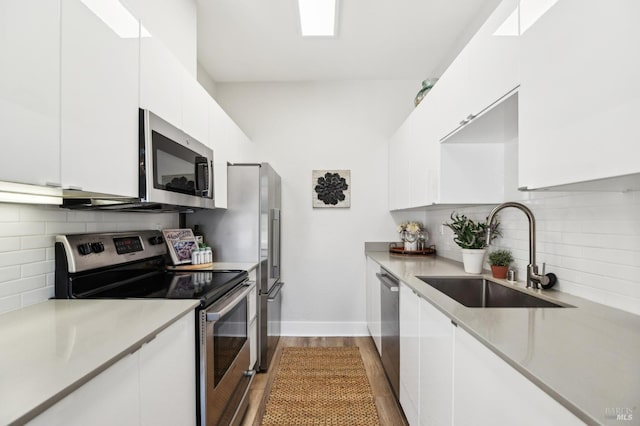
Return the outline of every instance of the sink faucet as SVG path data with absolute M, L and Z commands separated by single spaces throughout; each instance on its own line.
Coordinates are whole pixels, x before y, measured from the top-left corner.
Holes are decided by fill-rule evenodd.
M 535 289 L 544 288 L 549 288 L 555 284 L 556 278 L 555 274 L 544 274 L 544 266 L 542 274 L 538 274 L 538 267 L 536 264 L 536 253 L 535 230 L 535 219 L 531 210 L 523 204 L 515 202 L 505 202 L 494 208 L 489 215 L 487 222 L 488 222 L 486 240 L 490 245 L 491 237 L 491 231 L 493 222 L 497 213 L 503 209 L 509 207 L 513 207 L 518 209 L 525 213 L 528 219 L 529 225 L 529 263 L 527 267 L 527 279 L 526 288 L 531 287 Z

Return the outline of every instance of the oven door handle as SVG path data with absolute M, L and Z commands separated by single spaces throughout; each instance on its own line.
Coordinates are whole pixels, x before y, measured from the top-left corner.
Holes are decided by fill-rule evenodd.
M 218 321 L 222 317 L 232 310 L 240 301 L 248 295 L 251 290 L 253 286 L 249 285 L 250 286 L 243 286 L 227 298 L 225 298 L 224 303 L 219 306 L 214 306 L 211 311 L 207 310 L 206 313 L 206 320 L 209 322 Z

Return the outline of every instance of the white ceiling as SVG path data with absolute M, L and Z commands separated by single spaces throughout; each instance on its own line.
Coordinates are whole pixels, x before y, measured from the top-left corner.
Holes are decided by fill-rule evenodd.
M 296 0 L 197 0 L 198 14 L 198 61 L 215 82 L 252 81 L 364 80 L 371 79 L 422 79 L 433 76 L 438 76 L 499 2 L 499 0 L 339 0 L 338 35 L 334 38 L 301 38 Z

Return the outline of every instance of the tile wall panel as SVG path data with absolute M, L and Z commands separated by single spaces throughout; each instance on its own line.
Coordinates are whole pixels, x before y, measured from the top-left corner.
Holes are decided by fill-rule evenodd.
M 53 296 L 55 263 L 54 239 L 56 234 L 65 233 L 102 232 L 169 228 L 178 226 L 178 215 L 174 213 L 155 214 L 81 211 L 67 210 L 52 206 L 0 204 L 0 313 L 18 309 L 46 300 Z
M 535 214 L 537 230 L 537 263 L 546 262 L 547 272 L 554 272 L 559 278 L 557 287 L 564 291 L 624 310 L 640 314 L 640 192 L 622 193 L 532 193 L 523 195 L 527 200 L 523 201 Z M 515 209 L 505 209 L 499 215 L 503 236 L 494 242 L 492 248 L 507 248 L 513 251 L 519 281 L 525 277 L 528 260 L 528 224 L 525 214 Z M 458 261 L 462 259 L 460 250 L 453 241 L 451 230 L 440 225 L 449 220 L 452 207 L 426 211 L 425 222 L 430 235 L 430 244 L 436 244 L 438 254 Z M 474 219 L 485 219 L 493 206 L 473 206 L 454 209 Z

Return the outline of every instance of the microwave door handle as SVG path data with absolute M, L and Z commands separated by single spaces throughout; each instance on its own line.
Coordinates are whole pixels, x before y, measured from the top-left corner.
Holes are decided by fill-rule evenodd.
M 195 159 L 195 188 L 197 194 L 202 194 L 208 192 L 209 172 L 208 161 L 206 157 L 198 156 Z
M 231 296 L 226 300 L 222 306 L 216 306 L 212 309 L 206 311 L 206 320 L 209 322 L 217 321 L 231 311 L 241 300 L 247 296 L 253 287 L 252 284 L 248 286 L 243 286 Z

